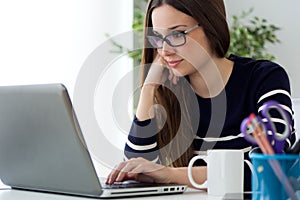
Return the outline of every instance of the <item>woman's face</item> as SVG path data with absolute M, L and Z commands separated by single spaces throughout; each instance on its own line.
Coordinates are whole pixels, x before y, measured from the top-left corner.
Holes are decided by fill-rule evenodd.
M 205 65 L 211 55 L 208 41 L 201 26 L 201 21 L 200 26 L 194 29 L 185 35 L 186 37 L 186 42 L 183 46 L 174 47 L 170 46 L 165 40 L 163 43 L 163 47 L 157 50 L 159 55 L 164 58 L 170 68 L 176 76 L 183 76 L 190 75 L 196 72 L 197 69 L 199 69 Z M 163 37 L 167 35 L 176 31 L 182 32 L 191 28 L 198 24 L 198 22 L 190 16 L 184 13 L 177 10 L 171 6 L 167 5 L 162 5 L 162 6 L 155 8 L 152 13 L 152 18 L 153 30 L 154 34 Z

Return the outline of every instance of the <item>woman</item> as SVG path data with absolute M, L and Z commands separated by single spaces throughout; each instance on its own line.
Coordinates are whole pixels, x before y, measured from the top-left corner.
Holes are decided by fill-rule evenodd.
M 139 102 L 135 118 L 125 148 L 125 156 L 127 160 L 119 164 L 110 174 L 107 179 L 107 184 L 128 179 L 133 179 L 150 182 L 179 183 L 190 185 L 187 175 L 187 165 L 192 156 L 212 148 L 227 149 L 242 149 L 246 151 L 252 146 L 240 135 L 240 125 L 243 119 L 253 112 L 259 115 L 263 104 L 271 99 L 281 103 L 292 118 L 289 78 L 283 68 L 276 64 L 269 61 L 258 61 L 248 58 L 243 58 L 232 55 L 228 58 L 225 57 L 229 47 L 230 39 L 223 0 L 185 0 L 149 0 L 145 22 L 145 45 L 142 62 L 143 70 L 143 80 Z M 206 167 L 201 162 L 192 169 L 197 182 L 202 183 L 206 180 Z M 246 169 L 245 180 L 245 189 L 250 190 L 250 172 Z M 296 140 L 293 133 L 287 141 L 287 146 Z M 280 128 L 280 123 L 275 124 Z

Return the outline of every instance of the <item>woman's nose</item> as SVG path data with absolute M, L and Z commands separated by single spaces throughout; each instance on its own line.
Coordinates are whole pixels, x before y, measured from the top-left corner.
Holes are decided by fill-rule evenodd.
M 175 51 L 174 47 L 170 46 L 165 40 L 162 45 L 161 51 L 162 55 L 169 55 L 175 53 Z

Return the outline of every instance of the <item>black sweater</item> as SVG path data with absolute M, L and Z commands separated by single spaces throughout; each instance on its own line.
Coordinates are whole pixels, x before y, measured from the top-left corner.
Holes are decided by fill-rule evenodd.
M 283 68 L 277 64 L 266 60 L 255 60 L 232 55 L 228 58 L 233 61 L 234 65 L 232 73 L 223 91 L 217 96 L 213 98 L 203 98 L 196 95 L 198 101 L 200 114 L 197 136 L 193 141 L 194 151 L 197 154 L 208 149 L 245 149 L 253 146 L 245 140 L 240 132 L 240 125 L 243 119 L 249 116 L 250 113 L 261 114 L 262 105 L 269 100 L 274 100 L 281 104 L 290 116 L 292 120 L 292 134 L 287 142 L 287 146 L 295 141 L 293 114 L 291 102 L 290 87 L 289 79 L 287 74 Z M 160 163 L 160 156 L 156 138 L 157 128 L 155 119 L 151 119 L 143 121 L 139 121 L 135 118 L 132 125 L 125 148 L 125 159 L 129 159 L 133 157 L 142 157 Z M 247 165 L 245 168 L 245 190 L 249 191 L 251 188 L 251 173 Z M 245 158 L 248 159 L 248 153 L 245 153 Z M 276 124 L 279 128 L 281 124 Z

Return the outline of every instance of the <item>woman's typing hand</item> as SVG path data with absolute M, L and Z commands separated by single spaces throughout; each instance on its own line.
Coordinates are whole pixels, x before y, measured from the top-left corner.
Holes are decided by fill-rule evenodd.
M 168 183 L 172 182 L 171 181 L 170 177 L 172 177 L 171 174 L 172 168 L 166 167 L 162 165 L 149 161 L 143 158 L 139 157 L 140 158 L 133 158 L 127 161 L 123 162 L 121 162 L 118 166 L 113 169 L 111 173 L 107 176 L 106 184 L 112 184 L 115 182 L 119 182 L 127 180 L 136 180 L 142 182 Z

